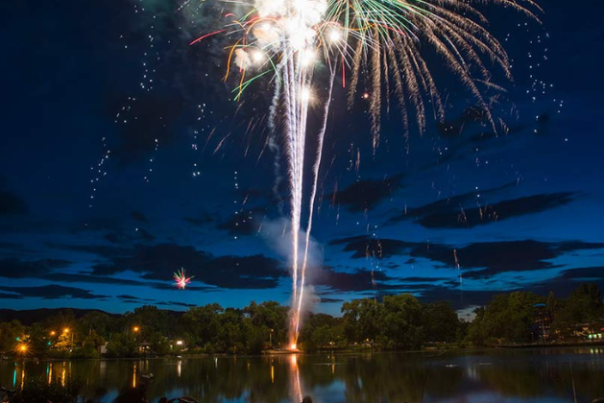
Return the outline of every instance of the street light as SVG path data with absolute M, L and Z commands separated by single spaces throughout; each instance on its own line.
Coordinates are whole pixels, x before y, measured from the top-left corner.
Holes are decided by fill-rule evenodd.
M 134 326 L 133 328 L 133 332 L 138 333 L 140 329 L 138 326 Z
M 55 331 L 51 331 L 50 334 L 50 336 L 55 336 L 56 334 L 56 332 Z
M 18 348 L 19 351 L 21 355 L 22 360 L 23 359 L 25 354 L 27 350 L 27 346 L 25 344 L 21 344 Z
M 271 329 L 270 328 L 269 341 L 269 345 L 272 349 L 272 339 L 273 331 L 275 330 Z

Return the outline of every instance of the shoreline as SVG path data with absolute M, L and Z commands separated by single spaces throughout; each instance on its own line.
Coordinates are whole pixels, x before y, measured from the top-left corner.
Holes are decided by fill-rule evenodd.
M 258 355 L 245 355 L 211 354 L 202 353 L 198 354 L 164 355 L 129 357 L 72 358 L 6 357 L 1 358 L 0 361 L 39 361 L 54 362 L 77 361 L 105 361 L 128 360 L 176 360 L 200 358 L 223 358 L 269 357 L 295 355 L 315 355 L 328 353 L 336 356 L 340 355 L 342 356 L 358 354 L 387 354 L 391 353 L 400 354 L 418 354 L 418 353 L 442 355 L 446 353 L 458 353 L 473 354 L 477 353 L 509 350 L 536 350 L 595 347 L 604 347 L 604 341 L 586 343 L 574 342 L 565 343 L 513 344 L 479 347 L 430 347 L 419 350 L 384 350 L 367 348 L 359 349 L 318 349 L 312 352 L 305 352 L 301 350 L 266 350 Z

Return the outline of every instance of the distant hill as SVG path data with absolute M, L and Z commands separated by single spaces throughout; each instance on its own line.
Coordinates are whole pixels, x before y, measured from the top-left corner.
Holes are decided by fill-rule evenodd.
M 72 311 L 76 318 L 80 318 L 89 313 L 96 312 L 104 313 L 108 315 L 116 317 L 121 315 L 108 313 L 104 311 L 96 309 L 59 308 L 54 309 L 40 308 L 42 309 L 22 310 L 0 309 L 0 322 L 6 322 L 14 320 L 18 320 L 23 324 L 28 326 L 34 323 L 43 321 L 47 318 L 68 310 Z

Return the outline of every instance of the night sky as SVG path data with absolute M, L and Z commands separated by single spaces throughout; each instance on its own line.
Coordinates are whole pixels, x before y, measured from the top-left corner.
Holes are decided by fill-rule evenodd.
M 287 246 L 288 191 L 282 146 L 268 141 L 267 112 L 271 97 L 270 82 L 260 80 L 243 94 L 243 102 L 233 101 L 237 73 L 224 83 L 227 39 L 214 37 L 190 47 L 189 42 L 221 23 L 221 6 L 165 0 L 50 1 L 11 0 L 0 3 L 2 108 L 0 122 L 0 307 L 19 309 L 55 307 L 95 308 L 121 313 L 147 303 L 174 310 L 215 302 L 229 308 L 267 300 L 288 303 L 291 285 Z M 385 104 L 380 147 L 373 151 L 367 102 L 360 98 L 349 112 L 339 80 L 328 125 L 313 234 L 313 266 L 310 280 L 317 298 L 314 310 L 338 315 L 343 300 L 410 292 L 425 302 L 446 299 L 458 310 L 486 303 L 495 293 L 516 290 L 564 294 L 584 280 L 598 283 L 604 290 L 604 148 L 603 95 L 604 4 L 543 0 L 542 25 L 501 7 L 489 7 L 490 29 L 504 43 L 513 62 L 514 83 L 493 79 L 509 91 L 492 102 L 493 113 L 504 120 L 509 130 L 495 133 L 482 120 L 470 97 L 450 78 L 441 78 L 439 85 L 447 106 L 446 122 L 439 124 L 430 116 L 423 136 L 413 125 L 406 140 L 393 96 L 388 119 Z M 172 286 L 172 274 L 182 268 L 195 277 L 186 291 Z M 436 76 L 448 77 L 442 60 L 426 55 Z M 311 111 L 311 128 L 321 114 Z

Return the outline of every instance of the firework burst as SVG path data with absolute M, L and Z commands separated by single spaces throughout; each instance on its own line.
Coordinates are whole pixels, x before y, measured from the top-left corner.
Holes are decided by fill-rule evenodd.
M 400 109 L 403 131 L 407 136 L 411 121 L 415 121 L 420 133 L 426 129 L 426 110 L 430 104 L 438 121 L 444 119 L 444 106 L 432 72 L 424 57 L 425 49 L 431 49 L 473 97 L 493 129 L 498 130 L 484 92 L 488 90 L 502 91 L 501 87 L 492 83 L 487 61 L 507 79 L 511 78 L 508 56 L 500 42 L 485 29 L 488 20 L 474 4 L 491 4 L 518 11 L 533 18 L 540 9 L 533 0 L 257 0 L 253 2 L 236 2 L 236 12 L 224 15 L 228 21 L 221 30 L 201 36 L 195 42 L 219 33 L 235 40 L 228 48 L 228 60 L 225 81 L 229 77 L 234 63 L 240 73 L 235 91 L 237 100 L 256 79 L 269 76 L 274 87 L 269 126 L 275 133 L 279 127 L 288 160 L 292 246 L 292 312 L 290 326 L 290 344 L 296 344 L 304 295 L 305 275 L 323 142 L 335 78 L 341 76 L 343 85 L 349 87 L 348 105 L 358 98 L 365 99 L 369 105 L 373 148 L 379 147 L 383 100 L 388 111 L 391 93 L 395 95 Z M 305 234 L 300 238 L 307 126 L 307 117 L 310 106 L 324 105 L 322 125 L 317 133 L 317 148 L 310 181 L 311 188 Z M 317 66 L 327 66 L 330 73 L 327 96 L 321 103 L 316 94 L 313 77 Z M 365 86 L 361 96 L 356 96 L 361 83 Z
M 189 285 L 194 277 L 195 276 L 188 277 L 186 276 L 186 272 L 182 267 L 179 271 L 175 272 L 173 277 L 174 279 L 174 286 L 180 289 L 185 289 L 187 285 Z

